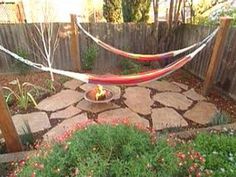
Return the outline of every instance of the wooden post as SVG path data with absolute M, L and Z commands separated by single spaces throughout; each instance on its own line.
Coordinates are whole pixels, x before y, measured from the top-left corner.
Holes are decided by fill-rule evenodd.
M 10 115 L 7 105 L 6 105 L 4 97 L 2 92 L 2 88 L 0 85 L 0 113 L 1 111 L 0 118 L 0 128 L 6 143 L 7 151 L 10 152 L 15 152 L 22 151 L 22 147 L 19 136 L 18 135 Z
M 203 87 L 203 95 L 206 96 L 211 88 L 213 84 L 215 77 L 218 65 L 221 56 L 222 48 L 224 47 L 222 47 L 226 39 L 228 30 L 230 26 L 230 21 L 231 23 L 232 18 L 228 17 L 221 17 L 220 20 L 220 25 L 219 30 L 217 34 L 210 61 L 205 79 Z
M 17 12 L 18 19 L 20 23 L 25 23 L 26 21 L 24 9 L 22 1 L 18 2 L 17 4 L 18 14 Z
M 74 70 L 76 71 L 80 71 L 81 69 L 80 53 L 79 44 L 79 39 L 77 27 L 77 20 L 76 15 L 72 14 L 71 15 L 71 31 L 70 48 L 71 55 L 73 66 L 74 64 Z

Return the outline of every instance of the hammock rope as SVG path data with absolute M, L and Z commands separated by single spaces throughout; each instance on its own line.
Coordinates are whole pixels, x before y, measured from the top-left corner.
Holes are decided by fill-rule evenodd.
M 52 68 L 46 67 L 41 64 L 35 63 L 16 54 L 5 48 L 1 45 L 0 46 L 0 50 L 6 53 L 11 56 L 16 60 L 20 61 L 28 65 L 37 69 L 42 70 L 40 71 L 52 72 L 56 74 L 67 76 L 74 79 L 80 80 L 87 83 L 97 84 L 118 85 L 131 85 L 149 82 L 155 80 L 159 79 L 168 75 L 180 68 L 193 59 L 195 55 L 197 55 L 212 39 L 215 35 L 217 31 L 216 29 L 204 43 L 191 53 L 180 59 L 168 65 L 162 69 L 158 69 L 147 72 L 141 73 L 134 75 L 128 75 L 124 76 L 116 75 L 109 76 L 105 75 L 95 75 L 82 73 L 78 73 L 74 72 L 61 70 Z
M 177 56 L 194 48 L 198 46 L 200 46 L 208 40 L 211 36 L 211 34 L 206 37 L 206 38 L 199 42 L 195 43 L 190 46 L 186 47 L 182 49 L 171 51 L 165 53 L 159 54 L 137 54 L 124 51 L 116 48 L 100 40 L 92 35 L 87 31 L 84 29 L 80 23 L 77 23 L 77 24 L 79 28 L 82 32 L 93 40 L 96 44 L 110 52 L 114 53 L 114 54 L 122 56 L 128 58 L 140 61 L 157 61 L 162 60 L 176 56 Z M 215 31 L 218 30 L 217 28 Z

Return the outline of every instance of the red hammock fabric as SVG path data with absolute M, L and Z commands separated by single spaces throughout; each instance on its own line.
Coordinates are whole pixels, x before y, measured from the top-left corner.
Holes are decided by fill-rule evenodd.
M 210 37 L 209 36 L 207 37 L 202 41 L 194 44 L 188 47 L 182 49 L 171 51 L 165 53 L 159 54 L 137 54 L 124 51 L 116 48 L 110 45 L 109 45 L 102 41 L 98 39 L 93 36 L 81 26 L 82 25 L 78 23 L 78 27 L 89 37 L 100 46 L 109 51 L 113 53 L 121 56 L 139 61 L 156 61 L 169 58 L 175 56 L 176 56 L 187 51 L 188 51 L 201 44 L 206 40 Z
M 157 70 L 155 70 L 143 73 L 140 73 L 136 75 L 120 76 L 110 76 L 104 77 L 106 76 L 89 75 L 88 83 L 98 84 L 102 84 L 104 85 L 108 84 L 123 85 L 133 85 L 141 83 L 143 83 L 158 79 L 180 68 L 184 65 L 189 61 L 191 60 L 191 56 L 187 55 L 189 56 L 184 57 L 175 63 L 165 68 Z

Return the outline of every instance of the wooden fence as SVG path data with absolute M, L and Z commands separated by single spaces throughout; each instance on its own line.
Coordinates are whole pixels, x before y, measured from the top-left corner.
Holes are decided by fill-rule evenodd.
M 137 24 L 133 23 L 116 24 L 104 23 L 85 23 L 81 25 L 92 34 L 102 40 L 116 47 L 130 52 L 139 53 L 154 53 L 177 49 L 187 46 L 201 40 L 206 36 L 213 31 L 213 27 L 209 27 L 189 25 L 180 25 L 169 38 L 169 42 L 164 40 L 165 32 L 167 31 L 166 24 L 161 23 L 159 27 L 159 33 L 157 39 L 153 36 L 153 29 L 151 25 L 141 23 Z M 17 51 L 19 49 L 27 51 L 31 60 L 42 63 L 42 58 L 37 48 L 32 40 L 32 37 L 35 33 L 35 24 L 0 24 L 0 44 L 13 51 Z M 220 64 L 217 72 L 217 76 L 215 81 L 217 86 L 227 93 L 232 97 L 236 99 L 236 29 L 231 29 L 226 43 L 223 47 L 223 53 L 221 57 Z M 122 57 L 113 54 L 101 48 L 82 33 L 80 33 L 79 36 L 80 57 L 83 61 L 84 54 L 90 46 L 94 46 L 98 48 L 98 54 L 95 61 L 93 73 L 113 73 L 117 71 Z M 72 66 L 73 66 L 70 54 L 70 37 L 60 39 L 59 46 L 55 54 L 55 60 L 53 64 L 53 67 L 66 70 L 72 70 Z M 209 61 L 212 51 L 212 47 L 213 41 L 201 53 L 197 55 L 193 61 L 188 64 L 185 68 L 200 78 L 204 79 Z M 13 60 L 8 56 L 2 53 L 0 54 L 0 73 L 13 72 L 12 63 Z M 55 26 L 59 25 L 64 26 L 69 24 L 56 23 Z

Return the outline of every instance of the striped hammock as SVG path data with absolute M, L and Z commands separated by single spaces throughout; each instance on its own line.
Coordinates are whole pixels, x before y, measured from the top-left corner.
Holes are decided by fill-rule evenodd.
M 100 40 L 92 35 L 82 27 L 80 23 L 78 23 L 78 26 L 80 30 L 94 41 L 95 43 L 108 51 L 121 56 L 132 59 L 140 61 L 156 61 L 173 57 L 183 53 L 192 49 L 195 47 L 199 46 L 204 43 L 209 39 L 211 35 L 208 36 L 203 40 L 197 43 L 192 44 L 192 45 L 182 49 L 171 51 L 165 53 L 159 54 L 152 54 L 154 55 L 148 54 L 138 54 L 126 52 L 122 50 L 116 48 Z
M 41 64 L 35 63 L 20 56 L 12 52 L 0 45 L 0 50 L 10 55 L 16 60 L 20 61 L 30 66 L 38 69 L 42 71 L 49 71 L 58 74 L 70 77 L 88 83 L 96 84 L 125 85 L 132 85 L 149 82 L 153 80 L 156 80 L 161 78 L 177 70 L 193 59 L 195 55 L 199 53 L 215 35 L 217 31 L 216 29 L 210 36 L 207 41 L 197 48 L 196 50 L 182 58 L 170 64 L 164 68 L 162 69 L 158 69 L 147 72 L 141 73 L 134 75 L 121 76 L 119 75 L 108 76 L 104 75 L 95 75 L 82 73 L 78 73 L 69 71 L 65 71 L 57 69 L 46 67 Z

